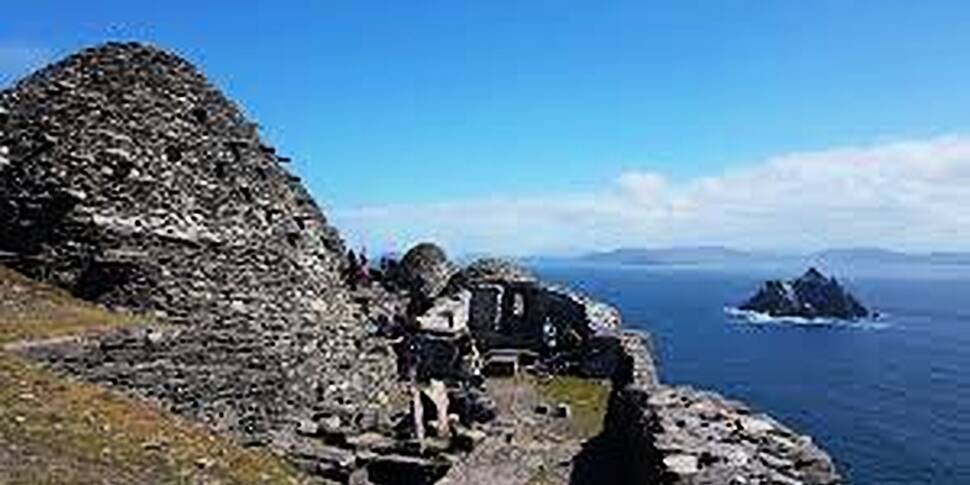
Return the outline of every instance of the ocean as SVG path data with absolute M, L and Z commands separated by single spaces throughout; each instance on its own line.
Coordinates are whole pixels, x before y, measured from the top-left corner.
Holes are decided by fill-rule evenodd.
M 782 264 L 643 266 L 559 262 L 532 265 L 542 278 L 576 287 L 621 309 L 627 327 L 646 329 L 653 334 L 663 381 L 707 388 L 744 401 L 759 411 L 766 411 L 797 430 L 810 435 L 830 453 L 849 483 L 859 485 L 970 485 L 970 266 L 914 265 L 891 264 L 849 265 L 819 269 L 834 275 L 869 307 L 884 314 L 878 321 L 858 324 L 802 325 L 787 323 L 749 323 L 729 316 L 724 308 L 739 304 L 767 278 L 795 278 L 807 269 L 804 265 Z

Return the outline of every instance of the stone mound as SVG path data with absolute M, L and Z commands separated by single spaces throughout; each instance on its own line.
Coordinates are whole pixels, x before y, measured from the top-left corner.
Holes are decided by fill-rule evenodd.
M 417 244 L 405 253 L 400 263 L 400 272 L 406 288 L 417 294 L 421 295 L 427 298 L 433 298 L 442 292 L 456 271 L 455 267 L 448 259 L 443 249 L 432 243 L 425 242 Z
M 256 312 L 304 312 L 310 299 L 320 308 L 341 301 L 338 275 L 344 245 L 296 178 L 281 167 L 284 159 L 260 140 L 256 127 L 188 62 L 167 52 L 146 45 L 111 43 L 75 54 L 28 77 L 0 95 L 0 154 L 0 251 L 16 253 L 15 267 L 33 278 L 53 282 L 85 298 L 132 309 L 160 311 L 163 315 L 209 321 L 240 306 Z
M 122 331 L 89 341 L 30 350 L 33 356 L 94 382 L 110 384 L 159 400 L 172 410 L 234 433 L 246 443 L 269 444 L 315 472 L 334 477 L 352 471 L 354 462 L 341 453 L 304 438 L 318 420 L 334 421 L 342 434 L 387 430 L 399 387 L 391 348 L 355 318 L 339 274 L 345 264 L 343 244 L 297 178 L 281 167 L 287 161 L 259 139 L 256 127 L 188 62 L 152 46 L 112 43 L 83 51 L 31 75 L 0 95 L 0 252 L 12 253 L 11 265 L 38 279 L 53 282 L 87 299 L 152 314 L 163 326 Z

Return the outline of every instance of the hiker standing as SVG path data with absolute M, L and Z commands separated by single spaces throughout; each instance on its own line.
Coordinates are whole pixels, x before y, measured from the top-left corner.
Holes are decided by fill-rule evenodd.
M 360 253 L 359 257 L 358 274 L 359 282 L 365 286 L 369 284 L 370 277 L 368 264 L 369 264 L 366 254 L 366 247 L 362 247 Z
M 357 287 L 357 283 L 360 271 L 360 264 L 354 250 L 349 250 L 347 255 L 348 265 L 347 271 L 345 277 L 352 291 L 356 291 Z

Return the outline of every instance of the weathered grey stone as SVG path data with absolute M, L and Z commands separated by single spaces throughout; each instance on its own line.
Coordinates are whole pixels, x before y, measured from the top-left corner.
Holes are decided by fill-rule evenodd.
M 430 309 L 423 314 L 414 318 L 419 331 L 454 334 L 465 332 L 468 328 L 469 310 L 472 294 L 468 291 L 461 291 L 454 294 L 438 298 Z
M 459 287 L 473 287 L 493 283 L 525 283 L 538 281 L 534 274 L 524 267 L 508 260 L 496 258 L 482 258 L 473 262 L 455 275 L 453 285 Z
M 62 286 L 79 296 L 113 307 L 154 314 L 178 329 L 122 330 L 91 341 L 32 349 L 29 354 L 82 377 L 156 399 L 177 412 L 238 436 L 244 443 L 269 445 L 298 458 L 303 442 L 317 440 L 308 420 L 323 406 L 339 403 L 346 408 L 343 432 L 358 432 L 354 420 L 376 397 L 403 394 L 392 358 L 360 358 L 388 346 L 387 340 L 365 334 L 340 279 L 345 248 L 306 190 L 262 146 L 256 127 L 188 62 L 162 50 L 139 44 L 111 43 L 77 53 L 32 75 L 0 93 L 0 121 L 6 164 L 0 164 L 0 251 L 16 255 L 9 264 L 33 277 Z M 313 459 L 305 456 L 296 460 L 314 470 Z
M 806 439 L 796 439 L 798 435 L 766 415 L 753 415 L 747 407 L 710 392 L 697 391 L 690 388 L 655 385 L 648 391 L 642 387 L 628 385 L 612 395 L 606 428 L 610 439 L 614 440 L 615 453 L 627 454 L 631 461 L 640 456 L 640 461 L 633 461 L 625 471 L 625 480 L 652 480 L 665 473 L 668 483 L 690 484 L 759 483 L 767 476 L 779 483 L 795 483 L 825 485 L 841 483 L 841 479 L 827 454 Z M 774 436 L 784 437 L 780 440 L 770 439 Z M 651 461 L 658 460 L 659 466 Z
M 595 349 L 589 348 L 587 344 L 594 335 L 614 332 L 620 325 L 619 313 L 609 305 L 591 299 L 567 289 L 543 284 L 529 280 L 510 280 L 488 279 L 480 283 L 471 280 L 465 285 L 472 293 L 469 312 L 469 327 L 475 336 L 477 343 L 485 349 L 496 348 L 525 348 L 539 352 L 564 355 L 570 353 L 580 356 Z M 580 365 L 579 359 L 574 359 L 573 365 Z
M 400 276 L 403 281 L 404 286 L 417 295 L 429 299 L 437 297 L 446 287 L 451 278 L 457 270 L 453 264 L 449 261 L 444 251 L 436 245 L 431 243 L 420 243 L 409 250 L 402 259 L 399 266 Z
M 332 415 L 325 418 L 321 420 L 320 425 L 321 430 L 327 433 L 339 433 L 342 429 L 342 422 L 340 417 L 336 415 Z
M 504 285 L 484 283 L 469 287 L 472 295 L 469 305 L 469 319 L 475 330 L 480 333 L 487 332 L 501 332 L 502 310 L 502 305 L 504 290 Z
M 297 433 L 306 436 L 319 436 L 321 431 L 319 424 L 311 420 L 307 419 L 300 419 L 297 424 Z
M 676 454 L 665 457 L 663 461 L 664 464 L 670 472 L 679 475 L 692 475 L 698 472 L 698 459 L 696 456 L 688 454 Z

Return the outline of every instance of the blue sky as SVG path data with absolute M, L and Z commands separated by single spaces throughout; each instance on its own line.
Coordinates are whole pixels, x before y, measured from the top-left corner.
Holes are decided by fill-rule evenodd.
M 841 207 L 837 218 L 822 217 L 821 235 L 802 227 L 782 227 L 715 211 L 700 219 L 695 206 L 732 200 L 747 204 L 739 214 L 772 212 L 775 220 L 799 219 L 797 214 L 780 212 L 778 200 L 758 201 L 755 186 L 734 186 L 731 196 L 711 197 L 705 183 L 761 176 L 780 159 L 817 159 L 821 153 L 892 153 L 901 145 L 934 151 L 964 142 L 970 127 L 970 4 L 965 2 L 857 1 L 484 2 L 432 1 L 400 2 L 58 1 L 7 2 L 0 25 L 0 81 L 5 84 L 34 67 L 91 44 L 118 39 L 144 40 L 177 51 L 198 65 L 264 127 L 264 135 L 296 161 L 296 168 L 351 240 L 386 247 L 434 237 L 458 251 L 574 251 L 605 245 L 719 244 L 800 248 L 852 243 L 921 248 L 970 249 L 970 229 L 963 218 L 934 222 L 913 239 L 899 222 L 947 211 L 939 193 L 928 193 L 877 231 L 842 226 L 864 214 L 876 214 L 898 202 L 872 198 L 864 206 Z M 692 232 L 682 228 L 684 210 L 694 211 L 691 225 L 733 225 L 728 232 Z M 886 168 L 863 173 L 858 184 L 884 183 Z M 962 177 L 965 157 L 951 152 L 947 168 Z M 813 179 L 790 189 L 796 193 L 834 183 Z M 481 218 L 485 227 L 469 231 L 467 218 Z M 890 157 L 889 166 L 922 166 Z M 834 210 L 821 202 L 804 203 Z

